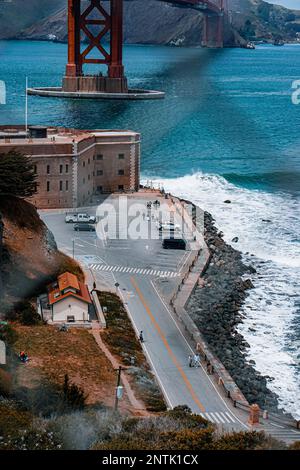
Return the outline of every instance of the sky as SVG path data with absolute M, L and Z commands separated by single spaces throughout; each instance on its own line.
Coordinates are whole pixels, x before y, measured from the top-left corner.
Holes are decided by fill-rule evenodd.
M 297 9 L 300 10 L 300 0 L 265 0 L 269 3 L 277 4 L 282 5 L 289 8 L 293 9 Z

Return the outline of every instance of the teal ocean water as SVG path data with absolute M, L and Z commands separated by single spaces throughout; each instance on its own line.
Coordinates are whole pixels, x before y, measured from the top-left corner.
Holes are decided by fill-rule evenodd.
M 248 357 L 255 360 L 257 369 L 271 377 L 269 387 L 279 395 L 281 406 L 300 418 L 300 313 L 299 285 L 300 273 L 300 137 L 299 133 L 300 107 L 292 104 L 292 81 L 300 79 L 300 45 L 287 45 L 279 48 L 265 45 L 254 50 L 230 49 L 222 51 L 209 51 L 196 48 L 177 48 L 150 46 L 129 46 L 125 48 L 125 64 L 131 86 L 162 90 L 166 92 L 166 100 L 149 102 L 105 102 L 57 100 L 34 97 L 29 98 L 29 121 L 34 124 L 58 125 L 83 128 L 131 128 L 142 133 L 142 177 L 162 183 L 166 189 L 190 199 L 212 212 L 229 243 L 236 235 L 240 239 L 235 246 L 256 266 L 258 273 L 252 278 L 255 287 L 248 298 L 244 310 L 245 318 L 240 330 L 251 345 Z M 25 77 L 29 76 L 29 86 L 59 86 L 66 59 L 66 46 L 62 44 L 35 42 L 0 41 L 0 80 L 5 81 L 7 90 L 7 104 L 0 106 L 0 124 L 24 122 Z M 225 199 L 231 199 L 232 205 L 223 204 Z

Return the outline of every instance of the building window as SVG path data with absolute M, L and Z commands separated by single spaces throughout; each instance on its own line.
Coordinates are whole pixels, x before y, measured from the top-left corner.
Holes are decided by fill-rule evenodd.
M 124 185 L 119 185 L 118 188 L 119 191 L 123 191 L 124 189 Z
M 83 167 L 85 167 L 85 161 L 83 161 Z
M 66 181 L 66 190 L 67 192 L 69 188 L 68 181 Z
M 103 170 L 97 170 L 97 176 L 99 176 L 103 175 Z
M 88 164 L 90 164 L 90 158 L 88 158 Z
M 90 180 L 90 175 L 88 175 L 88 180 Z
M 125 173 L 123 169 L 119 169 L 121 170 L 118 170 L 118 175 L 121 176 L 125 174 Z
M 67 316 L 67 322 L 70 323 L 74 323 L 75 321 L 75 317 L 73 316 Z
M 69 171 L 69 166 L 70 165 L 66 164 L 66 173 L 70 172 Z
M 51 182 L 47 181 L 47 192 L 51 191 L 50 190 L 50 183 Z
M 97 160 L 103 160 L 103 155 L 101 154 L 97 154 Z
M 125 154 L 119 154 L 118 157 L 119 160 L 124 160 L 125 158 Z
M 47 165 L 47 174 L 50 174 L 50 165 Z
M 63 181 L 60 181 L 59 187 L 61 192 L 63 189 Z
M 34 165 L 34 173 L 37 174 L 37 165 Z
M 63 166 L 61 163 L 60 168 L 60 174 L 64 173 L 63 172 Z

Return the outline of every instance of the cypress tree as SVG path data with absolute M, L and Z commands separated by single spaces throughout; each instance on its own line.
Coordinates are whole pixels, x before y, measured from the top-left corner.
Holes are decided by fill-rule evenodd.
M 11 151 L 5 154 L 0 154 L 0 196 L 14 196 L 22 198 L 32 197 L 37 191 L 36 175 L 34 165 L 30 158 L 16 151 Z

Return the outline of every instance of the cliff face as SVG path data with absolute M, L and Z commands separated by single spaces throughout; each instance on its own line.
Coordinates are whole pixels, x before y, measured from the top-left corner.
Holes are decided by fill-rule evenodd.
M 72 260 L 58 251 L 53 235 L 47 228 L 40 218 L 35 208 L 26 201 L 13 197 L 2 197 L 0 199 L 0 212 L 2 216 L 2 223 L 0 223 L 0 275 L 1 279 L 0 288 L 0 318 L 6 306 L 12 306 L 14 302 L 34 295 L 58 274 L 63 271 L 70 270 L 82 276 L 81 268 Z
M 0 39 L 12 38 L 19 34 L 21 30 L 31 26 L 31 25 L 52 14 L 60 8 L 65 5 L 65 0 L 15 0 L 11 2 L 3 1 L 0 2 Z
M 166 3 L 155 0 L 133 0 L 125 3 L 125 43 L 138 43 L 188 45 L 201 45 L 203 26 L 203 15 L 195 10 L 176 8 Z M 227 26 L 225 33 L 225 44 L 229 46 L 244 43 L 244 41 L 264 38 L 271 39 L 278 37 L 290 40 L 296 38 L 296 32 L 300 30 L 300 12 L 294 12 L 278 5 L 271 5 L 260 0 L 228 0 L 229 8 L 229 17 L 232 27 Z M 66 0 L 56 0 L 56 5 L 60 7 L 55 13 L 38 21 L 33 21 L 30 27 L 19 31 L 18 38 L 44 40 L 49 39 L 49 34 L 54 36 L 60 41 L 67 41 L 67 31 Z M 27 0 L 27 4 L 34 0 Z

